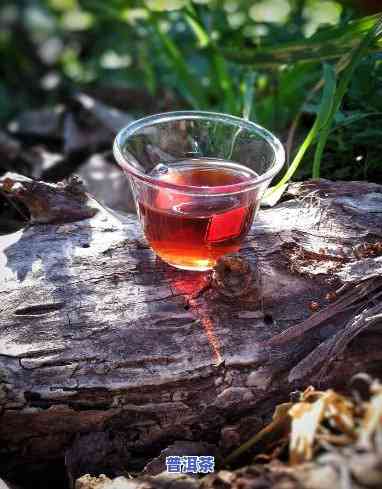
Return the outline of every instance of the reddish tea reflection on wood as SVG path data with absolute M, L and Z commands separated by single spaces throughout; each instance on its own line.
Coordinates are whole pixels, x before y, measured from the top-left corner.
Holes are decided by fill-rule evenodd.
M 197 291 L 204 289 L 209 282 L 208 273 L 188 273 L 180 274 L 175 276 L 170 272 L 168 276 L 171 282 L 171 288 L 174 294 L 183 294 L 188 298 L 187 302 L 188 306 L 192 308 L 194 314 L 197 310 L 197 316 L 203 329 L 209 344 L 211 351 L 213 365 L 219 365 L 222 361 L 221 344 L 218 335 L 217 337 L 214 321 L 210 315 L 197 305 L 198 298 L 193 298 L 193 294 Z

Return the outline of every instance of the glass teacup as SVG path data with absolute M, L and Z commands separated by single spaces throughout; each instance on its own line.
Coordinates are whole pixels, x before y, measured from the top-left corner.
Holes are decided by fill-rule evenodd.
M 262 196 L 276 173 L 280 170 L 284 162 L 284 150 L 278 139 L 268 131 L 255 123 L 225 114 L 195 111 L 185 111 L 158 114 L 135 121 L 119 132 L 114 142 L 114 154 L 118 162 L 129 178 L 143 232 L 152 249 L 167 263 L 181 269 L 202 271 L 212 268 L 219 257 L 239 250 L 258 210 Z

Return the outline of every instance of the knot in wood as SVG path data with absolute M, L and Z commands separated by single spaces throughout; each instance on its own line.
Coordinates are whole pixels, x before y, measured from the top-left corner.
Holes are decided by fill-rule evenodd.
M 213 270 L 212 277 L 212 285 L 219 293 L 228 298 L 246 296 L 255 287 L 255 272 L 250 263 L 244 258 L 237 254 L 230 254 L 219 258 Z

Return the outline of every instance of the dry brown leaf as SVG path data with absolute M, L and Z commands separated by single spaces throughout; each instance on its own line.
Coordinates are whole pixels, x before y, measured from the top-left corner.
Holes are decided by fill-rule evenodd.
M 354 434 L 354 429 L 355 425 L 354 420 L 354 404 L 345 397 L 340 395 L 330 389 L 326 394 L 325 399 L 326 404 L 325 417 L 329 420 L 329 424 L 343 433 Z
M 255 461 L 271 461 L 280 456 L 289 439 L 289 460 L 292 465 L 310 461 L 318 451 L 334 453 L 338 451 L 359 447 L 372 451 L 380 451 L 382 446 L 382 385 L 375 380 L 370 389 L 372 396 L 369 402 L 362 402 L 360 398 L 345 397 L 330 389 L 323 391 L 316 390 L 311 386 L 294 396 L 297 402 L 291 402 L 279 405 L 275 410 L 272 422 L 264 428 L 245 444 L 240 447 L 229 457 L 230 461 L 244 451 L 256 445 L 263 451 L 255 457 Z M 358 440 L 357 446 L 353 444 Z
M 313 456 L 313 448 L 317 432 L 324 415 L 325 405 L 325 398 L 323 397 L 312 403 L 304 402 L 300 402 L 296 404 L 288 411 L 292 419 L 290 441 L 289 447 L 290 457 L 290 463 L 293 464 L 311 460 Z
M 324 432 L 320 432 L 317 436 L 317 439 L 320 443 L 320 445 L 324 445 L 324 443 L 339 447 L 343 447 L 348 445 L 352 443 L 354 441 L 354 437 L 350 436 L 346 434 L 333 434 L 328 430 Z
M 382 437 L 382 385 L 377 381 L 372 384 L 371 389 L 373 395 L 370 400 L 366 405 L 366 410 L 361 425 L 358 438 L 358 445 L 363 448 L 368 449 L 372 446 L 373 435 L 379 432 Z
M 306 388 L 301 395 L 301 401 L 307 401 L 312 402 L 320 398 L 323 393 L 324 392 L 318 391 L 312 386 L 310 386 Z

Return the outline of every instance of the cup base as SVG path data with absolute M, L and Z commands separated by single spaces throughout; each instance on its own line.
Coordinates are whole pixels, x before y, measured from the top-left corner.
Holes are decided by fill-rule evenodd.
M 160 253 L 155 254 L 163 261 L 169 265 L 173 267 L 181 270 L 201 272 L 211 270 L 214 266 L 217 260 L 212 258 L 197 258 L 193 257 L 192 259 L 184 257 L 178 256 L 174 257 L 164 256 Z
M 232 245 L 228 247 L 226 246 L 222 249 L 207 253 L 203 256 L 198 248 L 198 253 L 191 253 L 185 249 L 183 254 L 179 249 L 165 252 L 159 250 L 149 242 L 151 248 L 160 259 L 169 265 L 181 270 L 201 272 L 211 270 L 216 264 L 219 258 L 227 254 L 238 252 L 241 246 L 238 244 Z
M 171 266 L 180 270 L 191 271 L 198 272 L 202 272 L 210 270 L 213 268 L 214 264 L 207 265 L 201 266 L 203 265 L 197 266 L 193 266 L 183 265 L 176 263 L 172 263 L 166 260 L 161 259 L 164 261 L 164 262 Z

